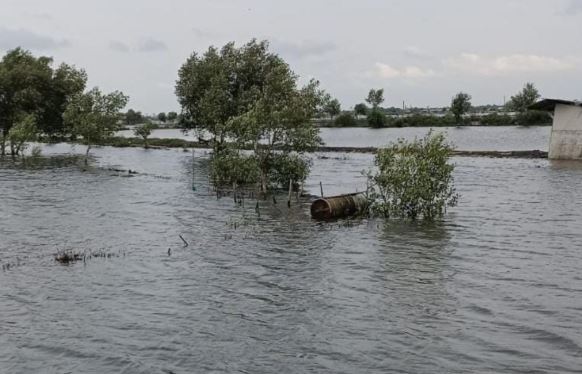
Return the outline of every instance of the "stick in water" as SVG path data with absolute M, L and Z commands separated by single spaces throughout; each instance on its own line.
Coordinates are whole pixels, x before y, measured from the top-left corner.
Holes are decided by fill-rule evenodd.
M 188 247 L 189 244 L 188 243 L 182 236 L 183 235 L 179 234 L 180 239 L 183 241 L 184 245 L 184 247 Z

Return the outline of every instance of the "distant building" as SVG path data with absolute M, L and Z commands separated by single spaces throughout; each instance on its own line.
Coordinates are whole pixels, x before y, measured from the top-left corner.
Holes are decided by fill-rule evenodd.
M 541 110 L 553 112 L 553 122 L 551 134 L 549 154 L 549 159 L 582 160 L 582 102 L 574 101 L 551 99 L 544 99 L 531 106 L 529 109 L 537 110 Z

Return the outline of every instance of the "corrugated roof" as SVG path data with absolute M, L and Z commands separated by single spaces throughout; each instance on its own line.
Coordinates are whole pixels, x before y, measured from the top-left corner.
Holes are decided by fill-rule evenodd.
M 558 103 L 559 104 L 575 106 L 582 106 L 582 102 L 578 101 L 565 100 L 559 99 L 544 99 L 530 106 L 528 109 L 534 110 L 553 111 Z

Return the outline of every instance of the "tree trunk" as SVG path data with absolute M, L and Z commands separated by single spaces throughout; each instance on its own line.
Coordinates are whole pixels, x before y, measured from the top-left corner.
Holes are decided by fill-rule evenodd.
M 88 160 L 89 154 L 91 147 L 91 145 L 87 145 L 87 151 L 86 149 L 85 159 L 84 161 L 85 165 L 88 165 Z
M 5 156 L 6 137 L 5 134 L 6 134 L 6 130 L 4 129 L 1 130 L 0 143 L 0 154 L 1 156 Z

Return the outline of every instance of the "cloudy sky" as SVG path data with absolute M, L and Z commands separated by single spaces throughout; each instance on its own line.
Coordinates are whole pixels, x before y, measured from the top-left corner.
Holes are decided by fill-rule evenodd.
M 0 0 L 0 53 L 17 46 L 87 69 L 91 86 L 98 86 L 105 90 L 120 89 L 131 96 L 130 107 L 149 113 L 179 109 L 173 92 L 178 68 L 193 51 L 203 51 L 210 45 L 220 46 L 229 41 L 243 43 L 254 37 L 269 40 L 273 50 L 283 56 L 304 80 L 314 77 L 347 108 L 362 100 L 370 88 L 385 88 L 386 106 L 402 106 L 402 102 L 416 106 L 446 106 L 454 94 L 462 89 L 472 95 L 474 104 L 501 103 L 528 81 L 535 82 L 544 97 L 582 99 L 582 49 L 579 44 L 582 33 L 582 0 L 297 0 L 291 1 L 257 0 Z

